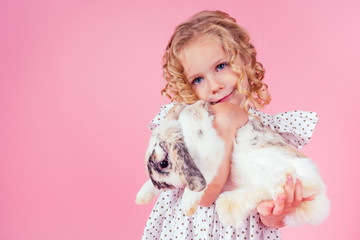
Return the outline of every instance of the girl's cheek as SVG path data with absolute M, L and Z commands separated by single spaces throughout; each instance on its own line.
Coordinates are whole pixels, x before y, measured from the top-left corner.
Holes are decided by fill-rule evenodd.
M 203 86 L 199 87 L 201 86 L 197 87 L 196 91 L 195 92 L 196 96 L 201 100 L 203 100 L 207 101 L 208 99 L 208 95 L 205 87 Z

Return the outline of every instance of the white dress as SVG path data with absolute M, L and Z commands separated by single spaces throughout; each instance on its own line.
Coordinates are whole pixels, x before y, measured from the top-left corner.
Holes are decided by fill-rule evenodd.
M 191 239 L 202 240 L 209 239 L 220 240 L 225 239 L 258 240 L 262 239 L 277 240 L 281 239 L 279 229 L 274 229 L 264 226 L 260 220 L 258 213 L 254 211 L 247 219 L 246 224 L 241 228 L 236 228 L 232 226 L 226 226 L 222 225 L 215 210 L 215 202 L 209 207 L 199 207 L 193 215 L 188 217 L 183 212 L 181 208 L 181 199 L 184 189 L 167 190 L 161 193 L 148 219 L 142 238 L 144 240 L 177 240 Z M 295 111 L 281 113 L 273 116 L 258 111 L 251 107 L 249 113 L 258 116 L 264 124 L 270 127 L 300 149 L 307 143 L 311 136 L 315 126 L 318 120 L 315 112 Z M 161 111 L 156 116 L 149 124 L 149 129 L 152 130 L 161 123 L 167 113 L 176 103 L 171 103 L 161 107 Z

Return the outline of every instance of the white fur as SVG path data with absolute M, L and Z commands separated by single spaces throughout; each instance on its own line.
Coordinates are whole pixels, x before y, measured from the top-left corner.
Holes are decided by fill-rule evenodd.
M 261 201 L 275 199 L 279 194 L 284 192 L 284 188 L 288 175 L 292 175 L 294 179 L 298 178 L 302 183 L 304 196 L 316 195 L 313 201 L 304 202 L 292 213 L 285 216 L 286 225 L 297 225 L 305 223 L 318 224 L 326 218 L 329 212 L 330 203 L 326 195 L 326 188 L 320 176 L 316 167 L 309 158 L 304 157 L 297 149 L 275 132 L 261 124 L 258 120 L 254 119 L 238 130 L 234 142 L 231 172 L 223 193 L 219 196 L 216 202 L 216 209 L 223 224 L 239 227 L 244 224 L 245 220 Z M 203 101 L 199 101 L 186 107 L 182 105 L 182 111 L 177 110 L 178 115 L 172 120 L 166 121 L 154 131 L 147 153 L 147 162 L 150 155 L 153 151 L 158 152 L 160 162 L 162 149 L 152 147 L 156 141 L 166 141 L 170 147 L 172 142 L 183 140 L 188 152 L 208 184 L 213 180 L 223 156 L 224 143 L 218 135 L 212 125 L 213 116 L 208 111 L 207 106 Z M 182 201 L 183 211 L 190 216 L 196 210 L 205 189 L 197 192 L 185 189 Z M 147 182 L 137 195 L 136 203 L 147 203 L 158 193 L 157 189 Z M 162 175 L 160 179 L 178 188 L 180 179 L 173 176 L 179 169 L 173 168 L 166 179 Z M 184 166 L 182 160 L 172 153 L 172 164 L 178 166 Z M 177 134 L 171 134 L 172 130 Z
M 137 194 L 136 200 L 136 204 L 145 204 L 150 202 L 153 198 L 157 196 L 160 192 L 158 189 L 154 188 L 154 186 L 151 181 L 152 180 L 149 180 L 145 182 L 145 183 L 142 187 Z

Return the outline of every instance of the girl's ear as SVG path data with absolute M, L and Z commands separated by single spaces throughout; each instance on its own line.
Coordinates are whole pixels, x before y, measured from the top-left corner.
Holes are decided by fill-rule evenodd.
M 204 190 L 206 186 L 206 181 L 202 174 L 194 162 L 187 149 L 183 141 L 180 141 L 174 145 L 174 153 L 176 165 L 175 170 L 182 182 L 189 190 L 198 192 Z
M 174 120 L 178 120 L 178 118 L 181 112 L 187 105 L 188 104 L 183 103 L 179 103 L 177 104 L 172 108 L 171 108 L 165 118 L 167 121 Z

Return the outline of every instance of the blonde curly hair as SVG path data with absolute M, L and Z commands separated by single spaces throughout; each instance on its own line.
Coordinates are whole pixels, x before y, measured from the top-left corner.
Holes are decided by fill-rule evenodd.
M 184 102 L 188 104 L 192 104 L 198 100 L 186 78 L 183 67 L 181 63 L 180 53 L 188 44 L 202 36 L 206 36 L 213 37 L 220 42 L 225 52 L 230 59 L 229 63 L 232 69 L 240 75 L 237 86 L 237 90 L 242 94 L 246 95 L 246 101 L 243 107 L 246 111 L 250 103 L 257 108 L 261 108 L 270 102 L 271 98 L 268 92 L 268 87 L 263 81 L 265 70 L 260 62 L 256 61 L 256 51 L 254 47 L 250 42 L 249 34 L 245 30 L 237 24 L 235 19 L 231 17 L 226 13 L 219 11 L 203 11 L 194 15 L 187 21 L 177 26 L 167 46 L 163 59 L 163 75 L 167 83 L 165 87 L 161 92 L 164 95 L 169 97 L 173 101 Z M 249 90 L 242 88 L 240 83 L 246 79 L 249 81 Z M 239 57 L 243 63 L 243 68 L 234 64 L 237 57 Z

